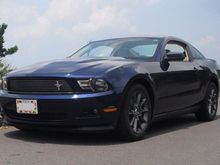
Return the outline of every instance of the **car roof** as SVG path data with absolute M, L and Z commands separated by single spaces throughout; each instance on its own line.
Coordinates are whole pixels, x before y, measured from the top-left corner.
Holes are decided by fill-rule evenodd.
M 122 41 L 131 40 L 146 39 L 160 39 L 165 41 L 166 40 L 172 40 L 182 42 L 186 44 L 188 44 L 187 42 L 177 37 L 171 36 L 159 36 L 161 37 L 157 36 L 145 36 L 147 37 L 141 36 L 143 37 L 126 37 L 116 38 L 102 39 L 104 40 L 89 41 L 92 42 L 106 41 L 113 40 Z

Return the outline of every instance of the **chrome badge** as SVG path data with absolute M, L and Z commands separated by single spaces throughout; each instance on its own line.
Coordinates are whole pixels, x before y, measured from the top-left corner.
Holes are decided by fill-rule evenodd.
M 56 89 L 59 91 L 60 91 L 62 86 L 64 85 L 62 84 L 58 81 L 55 81 L 57 82 L 53 85 L 58 88 Z

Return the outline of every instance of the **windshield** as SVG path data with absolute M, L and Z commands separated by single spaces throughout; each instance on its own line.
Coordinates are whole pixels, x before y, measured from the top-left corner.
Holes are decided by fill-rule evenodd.
M 113 39 L 100 41 L 92 42 L 82 48 L 75 53 L 71 56 L 69 57 L 81 57 L 100 58 L 106 58 L 111 56 L 127 58 L 152 58 L 154 55 L 161 40 L 162 39 L 154 38 L 140 38 L 136 39 Z

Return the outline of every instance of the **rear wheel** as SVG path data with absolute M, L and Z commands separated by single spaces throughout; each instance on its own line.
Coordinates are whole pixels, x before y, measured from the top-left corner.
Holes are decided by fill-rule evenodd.
M 218 91 L 217 87 L 215 83 L 211 82 L 208 87 L 205 98 L 204 99 L 201 104 L 201 107 L 199 111 L 197 112 L 196 113 L 196 117 L 199 119 L 197 120 L 206 121 L 211 121 L 215 119 L 218 107 Z
M 151 117 L 151 104 L 149 96 L 147 91 L 145 87 L 139 84 L 134 84 L 126 94 L 125 98 L 122 104 L 119 121 L 118 124 L 118 129 L 117 129 L 119 137 L 126 140 L 133 141 L 138 140 L 144 137 L 149 126 Z

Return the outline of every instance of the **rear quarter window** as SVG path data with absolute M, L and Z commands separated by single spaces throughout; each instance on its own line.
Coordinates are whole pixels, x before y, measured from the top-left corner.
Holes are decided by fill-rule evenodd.
M 194 59 L 205 59 L 205 58 L 202 54 L 201 52 L 200 52 L 195 48 L 191 46 L 190 48 L 192 55 Z

